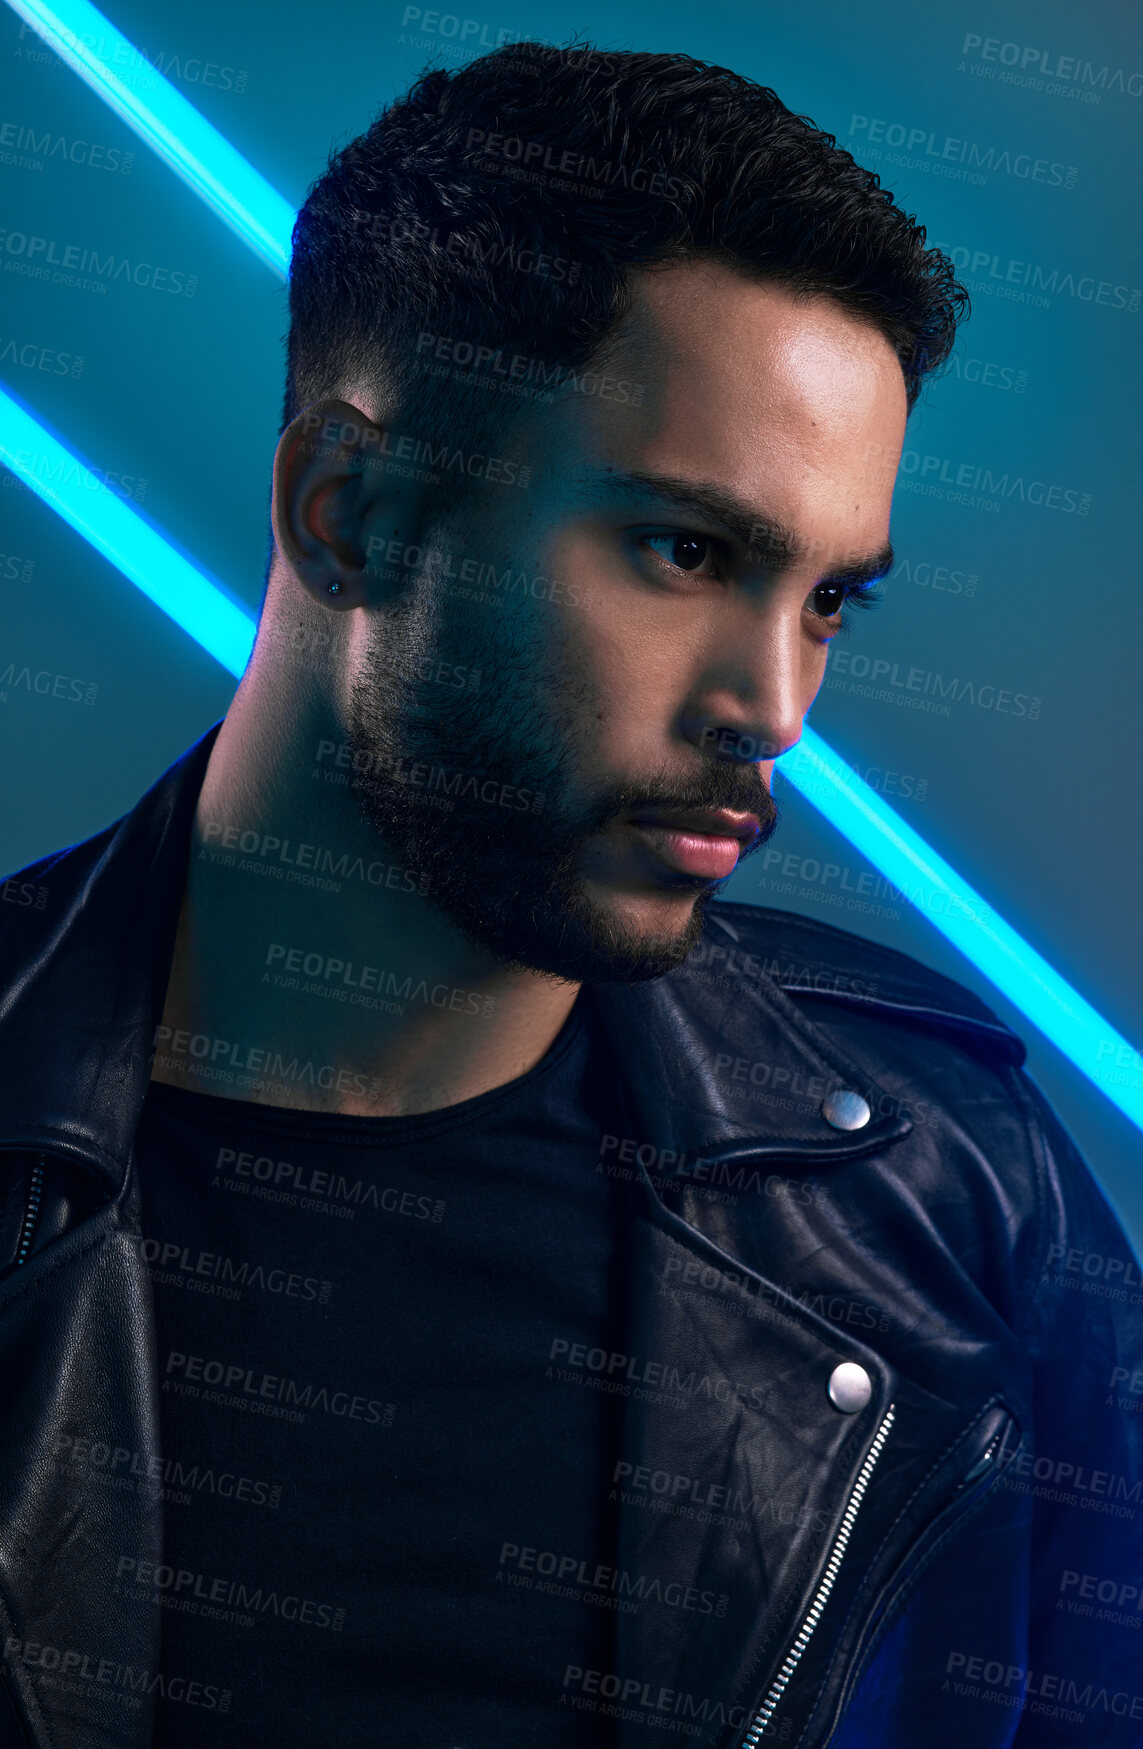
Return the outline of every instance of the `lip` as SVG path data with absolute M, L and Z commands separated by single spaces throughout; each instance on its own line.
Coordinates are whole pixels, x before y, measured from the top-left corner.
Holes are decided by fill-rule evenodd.
M 728 809 L 661 810 L 649 809 L 632 814 L 632 823 L 663 828 L 712 837 L 733 837 L 744 843 L 752 843 L 760 829 L 760 820 L 752 814 L 735 812 Z
M 630 823 L 661 860 L 674 871 L 708 880 L 723 880 L 733 872 L 743 848 L 753 843 L 761 829 L 757 816 L 718 809 L 679 810 L 647 810 L 632 817 Z

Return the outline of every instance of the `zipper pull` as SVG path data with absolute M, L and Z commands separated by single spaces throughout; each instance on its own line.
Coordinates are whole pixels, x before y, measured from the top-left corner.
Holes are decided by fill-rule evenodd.
M 961 1486 L 965 1486 L 983 1475 L 992 1462 L 1001 1441 L 1002 1435 L 998 1433 L 992 1440 L 982 1456 L 962 1480 Z

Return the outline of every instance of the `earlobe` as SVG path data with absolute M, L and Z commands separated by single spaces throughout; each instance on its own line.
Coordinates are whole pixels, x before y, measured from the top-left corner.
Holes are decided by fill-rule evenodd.
M 339 609 L 357 607 L 366 600 L 370 582 L 364 540 L 368 507 L 377 495 L 376 459 L 382 452 L 384 432 L 358 409 L 341 400 L 328 400 L 301 411 L 280 438 L 274 462 L 272 520 L 275 541 L 282 558 L 308 593 L 328 607 Z

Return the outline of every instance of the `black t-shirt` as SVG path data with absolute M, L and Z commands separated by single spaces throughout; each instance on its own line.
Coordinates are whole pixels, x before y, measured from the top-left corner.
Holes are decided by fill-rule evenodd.
M 613 1349 L 623 1188 L 599 1169 L 601 1136 L 616 1124 L 605 1054 L 582 999 L 543 1062 L 510 1084 L 437 1113 L 379 1120 L 288 1111 L 151 1084 L 136 1142 L 144 1211 L 143 1253 L 151 1269 L 158 1325 L 165 1550 L 157 1570 L 125 1551 L 116 1585 L 149 1591 L 161 1610 L 162 1650 L 156 1749 L 312 1749 L 315 1743 L 473 1749 L 600 1742 L 600 1728 L 560 1702 L 568 1665 L 608 1670 L 617 1597 L 599 1578 L 613 1560 L 607 1485 L 619 1439 L 617 1398 L 558 1377 L 576 1348 Z

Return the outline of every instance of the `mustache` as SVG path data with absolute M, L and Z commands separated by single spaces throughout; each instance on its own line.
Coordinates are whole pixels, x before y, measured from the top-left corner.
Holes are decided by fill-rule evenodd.
M 759 821 L 760 833 L 744 855 L 761 847 L 777 830 L 781 812 L 756 767 L 722 764 L 674 778 L 664 774 L 639 782 L 624 782 L 610 785 L 595 800 L 590 830 L 600 830 L 617 817 L 638 810 L 675 810 L 722 809 L 754 815 Z

